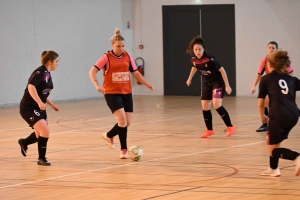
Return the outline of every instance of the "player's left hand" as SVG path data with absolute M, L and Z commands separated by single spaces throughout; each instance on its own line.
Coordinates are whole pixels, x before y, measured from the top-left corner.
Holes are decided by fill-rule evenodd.
M 59 111 L 59 107 L 57 105 L 53 104 L 51 106 L 55 111 Z
M 226 89 L 227 94 L 231 94 L 232 90 L 230 86 L 226 86 L 225 91 Z

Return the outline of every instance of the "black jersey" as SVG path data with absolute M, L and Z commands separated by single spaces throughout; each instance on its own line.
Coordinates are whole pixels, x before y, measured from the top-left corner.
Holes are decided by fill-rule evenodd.
M 53 88 L 53 84 L 50 72 L 49 72 L 45 66 L 41 66 L 34 70 L 30 77 L 22 99 L 20 104 L 20 108 L 37 107 L 38 105 L 29 93 L 28 88 L 28 84 L 30 84 L 34 85 L 37 91 L 37 93 L 43 103 L 46 103 L 46 100 L 50 93 Z
M 204 52 L 202 57 L 199 59 L 195 56 L 192 57 L 191 61 L 193 65 L 193 67 L 196 67 L 203 77 L 205 82 L 223 82 L 223 79 L 221 74 L 219 70 L 222 67 L 216 59 L 212 56 L 205 52 Z
M 258 98 L 265 98 L 267 94 L 270 100 L 269 107 L 269 118 L 278 119 L 276 120 L 284 119 L 288 120 L 289 119 L 294 119 L 299 117 L 299 112 L 295 100 L 296 95 L 296 91 L 300 90 L 300 81 L 298 78 L 285 74 L 280 74 L 274 70 L 271 73 L 264 76 L 262 78 L 259 85 L 259 91 Z

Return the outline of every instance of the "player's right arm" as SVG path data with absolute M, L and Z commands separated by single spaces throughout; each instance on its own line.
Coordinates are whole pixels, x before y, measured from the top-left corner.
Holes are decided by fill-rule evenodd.
M 259 85 L 258 103 L 258 109 L 261 119 L 262 123 L 267 123 L 268 121 L 268 117 L 264 114 L 265 104 L 265 99 L 267 95 L 267 89 L 265 81 L 264 80 L 266 79 L 262 79 Z
M 254 94 L 256 90 L 256 86 L 261 79 L 262 75 L 258 74 L 257 74 L 254 81 L 253 85 L 251 89 L 251 94 Z
M 104 71 L 103 67 L 108 65 L 108 59 L 106 54 L 103 54 L 101 58 L 93 65 L 89 72 L 89 76 L 91 81 L 96 88 L 98 92 L 104 95 L 105 93 L 105 91 L 103 87 L 101 87 L 98 81 L 97 76 L 97 74 L 102 68 Z
M 100 92 L 101 94 L 105 94 L 104 88 L 100 86 L 97 78 L 97 75 L 96 75 L 100 70 L 94 66 L 93 65 L 89 72 L 89 76 L 92 83 L 93 83 L 99 93 Z
M 187 86 L 190 86 L 192 79 L 197 70 L 198 69 L 194 66 L 192 66 L 190 73 L 190 74 L 187 81 L 186 82 Z
M 28 91 L 31 96 L 38 105 L 41 110 L 46 110 L 46 105 L 43 103 L 38 94 L 35 86 L 31 84 L 28 84 Z

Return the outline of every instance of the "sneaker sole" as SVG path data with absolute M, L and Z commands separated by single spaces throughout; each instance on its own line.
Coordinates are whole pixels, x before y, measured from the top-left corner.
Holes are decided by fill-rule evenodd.
M 256 132 L 267 132 L 269 130 L 256 130 Z
M 40 163 L 38 160 L 37 164 L 43 166 L 50 166 L 52 164 L 50 163 Z
M 267 176 L 274 177 L 278 177 L 282 175 L 280 174 L 275 176 L 271 175 L 267 175 L 263 174 L 265 175 L 261 174 L 261 176 Z
M 18 141 L 18 143 L 20 146 L 22 155 L 25 157 L 27 156 L 27 154 L 23 147 L 23 143 L 22 145 L 21 140 L 20 138 Z

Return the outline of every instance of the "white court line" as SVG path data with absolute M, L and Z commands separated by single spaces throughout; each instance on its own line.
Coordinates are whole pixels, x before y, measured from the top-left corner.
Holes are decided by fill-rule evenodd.
M 0 189 L 8 188 L 13 187 L 29 184 L 46 181 L 62 178 L 67 177 L 78 175 L 90 172 L 101 171 L 111 169 L 128 166 L 142 163 L 151 162 L 155 161 L 164 160 L 181 157 L 186 156 L 194 155 L 196 154 L 200 154 L 222 150 L 231 148 L 235 148 L 253 145 L 258 144 L 265 142 L 266 141 L 258 141 L 260 142 L 256 142 L 247 144 L 237 145 L 229 147 L 219 148 L 205 151 L 179 155 L 175 156 L 166 157 L 143 161 L 138 162 L 134 162 L 126 164 L 119 165 L 108 167 L 101 168 L 73 173 L 60 176 L 53 177 L 51 178 L 43 179 L 32 181 L 21 183 L 3 186 L 0 187 Z
M 70 122 L 66 122 L 59 124 L 56 123 L 52 124 L 51 122 L 50 127 L 64 125 L 72 124 L 76 123 L 85 122 L 96 121 L 100 121 L 104 119 L 114 119 L 113 117 L 97 118 L 97 117 L 94 119 L 82 120 Z M 0 129 L 0 132 L 16 130 L 25 129 L 29 128 L 29 126 L 27 126 L 25 127 L 14 128 L 8 129 Z M 249 116 L 247 117 L 258 116 L 256 115 L 232 115 L 232 114 L 230 116 L 242 117 Z M 159 114 L 151 113 L 147 113 L 148 117 L 150 115 L 167 115 L 164 113 L 157 113 Z M 184 118 L 188 118 L 198 116 L 202 117 L 204 115 L 200 114 L 194 114 L 196 115 L 192 115 Z M 143 115 L 145 114 L 134 114 L 134 116 Z M 217 114 L 212 114 L 212 116 L 220 116 Z M 78 118 L 82 118 L 82 116 L 78 116 Z M 171 113 L 170 113 L 170 115 L 176 115 Z M 63 118 L 59 120 L 64 120 L 64 118 Z M 89 116 L 87 115 L 82 115 L 85 116 Z M 185 117 L 181 117 L 179 118 L 183 118 Z M 67 119 L 66 117 L 65 121 Z M 255 123 L 257 122 L 252 122 Z M 176 119 L 175 117 L 174 119 Z
M 83 129 L 77 130 L 72 130 L 60 132 L 57 132 L 51 133 L 51 130 L 50 133 L 52 135 L 65 133 L 76 132 L 85 131 L 98 129 L 107 128 L 111 128 L 111 126 L 104 126 L 100 127 L 95 127 Z M 131 123 L 134 124 L 145 124 L 149 123 L 158 122 L 174 120 L 185 118 L 188 118 L 186 117 L 178 117 L 176 118 L 172 118 L 160 120 L 156 120 L 150 121 L 141 122 Z M 0 142 L 3 141 L 12 140 L 19 139 L 17 138 L 11 138 L 7 139 L 4 139 L 0 140 Z M 191 117 L 193 117 L 192 115 Z M 51 129 L 51 126 L 50 127 Z

